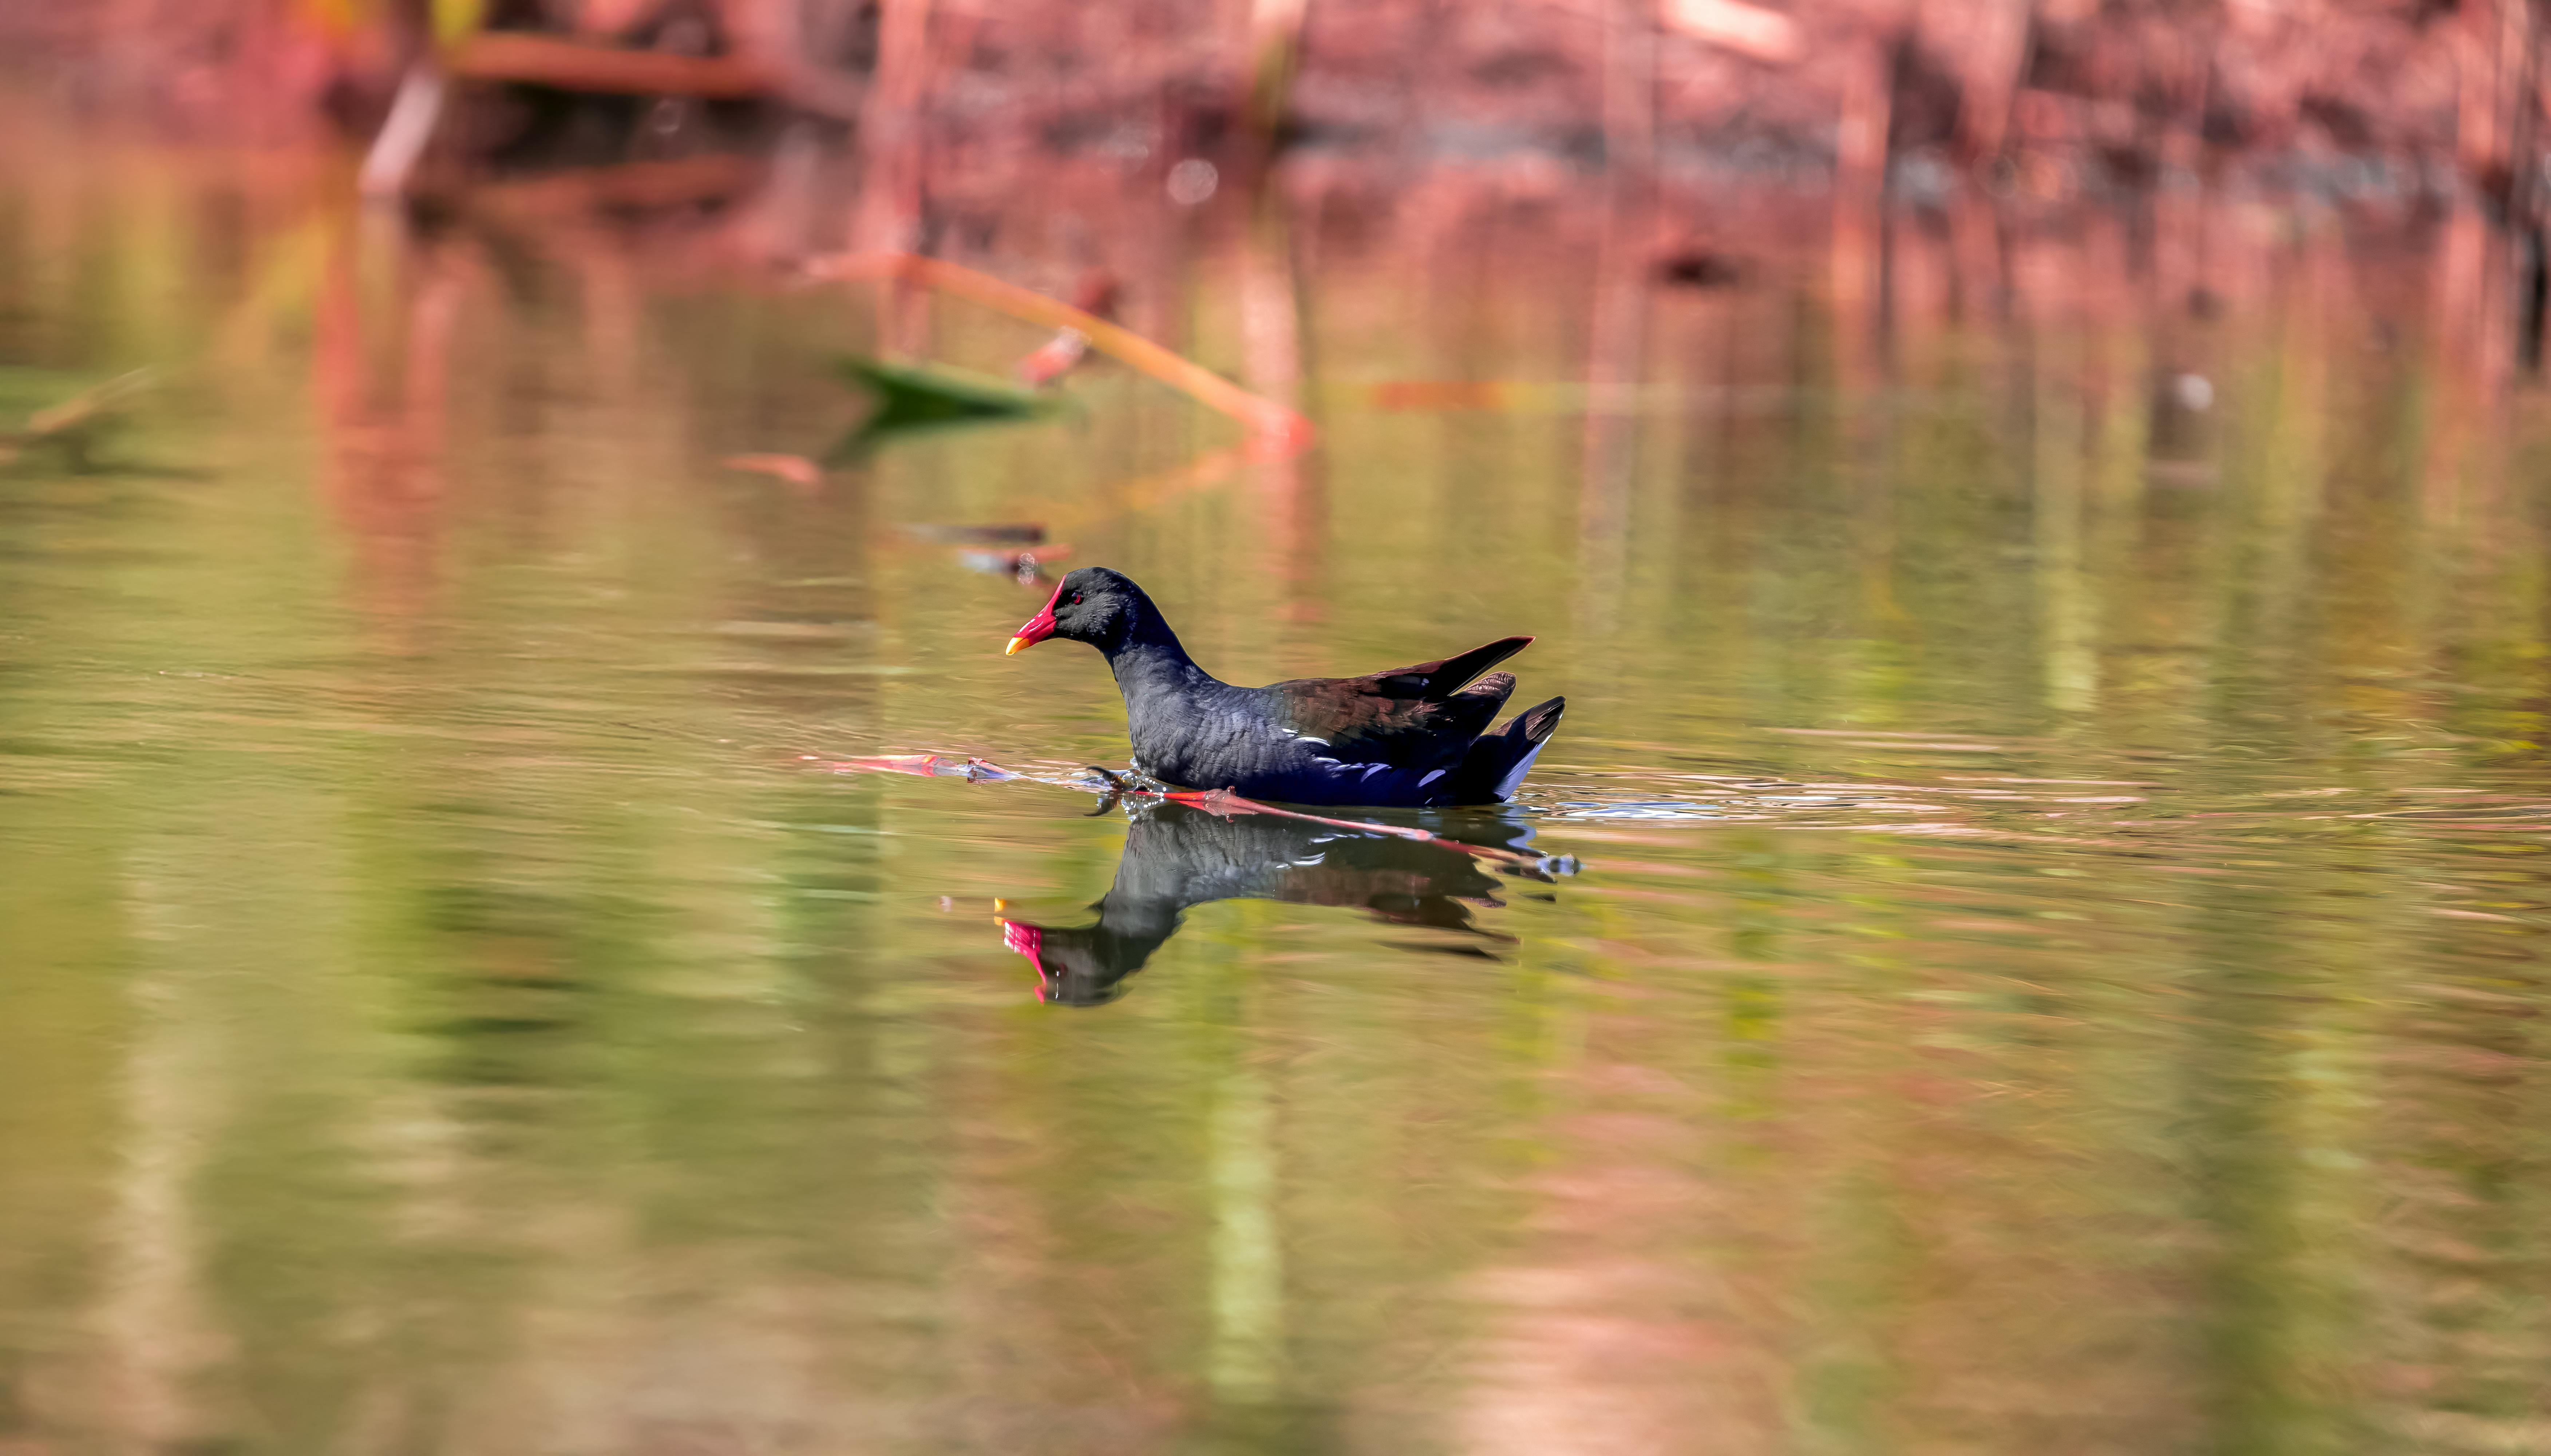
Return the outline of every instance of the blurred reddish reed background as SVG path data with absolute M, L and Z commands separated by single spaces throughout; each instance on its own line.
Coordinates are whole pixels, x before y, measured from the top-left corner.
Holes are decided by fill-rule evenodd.
M 1241 0 L 991 5 L 969 0 L 17 0 L 0 4 L 0 49 L 32 86 L 78 110 L 241 142 L 331 135 L 361 157 L 360 189 L 434 214 L 457 206 L 549 218 L 715 220 L 722 249 L 765 265 L 850 251 L 906 251 L 1053 274 L 1028 280 L 1059 295 L 1075 274 L 1140 279 L 1161 245 L 1087 220 L 1278 196 L 1316 233 L 1378 218 L 1417 250 L 1490 212 L 1541 211 L 1552 243 L 1582 248 L 1595 290 L 1587 382 L 1600 392 L 1634 376 L 1641 285 L 1714 286 L 1769 272 L 1811 272 L 1842 318 L 1884 323 L 1933 290 L 1952 313 L 2005 317 L 2025 294 L 2074 309 L 2208 314 L 2263 280 L 2260 206 L 2310 208 L 2406 273 L 2446 352 L 2492 382 L 2537 367 L 2547 299 L 2540 22 L 2515 0 L 2326 5 L 2315 0 Z M 2031 279 L 2027 252 L 2046 242 L 2103 261 Z M 1125 301 L 1131 326 L 1157 330 L 1139 285 Z M 1273 356 L 1251 373 L 1293 373 Z
M 881 172 L 911 172 L 927 195 L 1017 167 L 1021 155 L 1086 152 L 1168 167 L 1202 156 L 1228 174 L 1287 150 L 1416 166 L 1521 154 L 1674 185 L 1768 179 L 1926 195 L 1963 188 L 2033 199 L 2224 180 L 2325 193 L 2359 206 L 2419 202 L 2465 186 L 2515 220 L 2539 210 L 2540 26 L 2529 5 L 2502 0 L 2412 0 L 2341 7 L 2312 0 L 1241 0 L 991 5 L 971 0 L 16 0 L 0 9 L 0 42 L 21 68 L 87 102 L 238 134 L 268 135 L 323 121 L 368 140 L 380 133 L 400 92 L 450 82 L 441 107 L 418 98 L 408 111 L 440 161 L 466 168 L 646 159 L 671 151 L 770 149 L 807 119 L 857 143 Z

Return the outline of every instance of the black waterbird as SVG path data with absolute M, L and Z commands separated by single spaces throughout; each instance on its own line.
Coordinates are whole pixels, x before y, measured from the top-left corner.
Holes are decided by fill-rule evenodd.
M 1493 803 L 1508 800 L 1559 724 L 1566 699 L 1553 697 L 1486 731 L 1516 684 L 1511 674 L 1486 671 L 1533 641 L 1528 635 L 1503 638 L 1447 659 L 1357 677 L 1291 679 L 1258 688 L 1221 682 L 1192 662 L 1157 606 L 1133 580 L 1109 569 L 1091 567 L 1066 574 L 1044 609 L 1018 629 L 1005 650 L 1012 655 L 1049 637 L 1087 643 L 1107 656 L 1126 705 L 1135 770 L 1166 782 L 1198 789 L 1227 789 L 1253 799 L 1302 804 L 1420 807 Z

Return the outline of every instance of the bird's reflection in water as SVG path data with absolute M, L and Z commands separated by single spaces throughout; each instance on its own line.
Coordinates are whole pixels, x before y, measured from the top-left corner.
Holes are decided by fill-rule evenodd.
M 1040 1000 L 1074 1006 L 1100 1005 L 1123 993 L 1123 986 L 1177 929 L 1186 908 L 1211 901 L 1244 897 L 1363 909 L 1387 922 L 1461 932 L 1485 945 L 1508 939 L 1475 924 L 1472 907 L 1500 905 L 1501 875 L 1544 883 L 1573 869 L 1573 862 L 1543 859 L 1526 848 L 1532 830 L 1514 812 L 1446 816 L 1433 827 L 1439 841 L 1417 840 L 1272 815 L 1225 817 L 1177 803 L 1154 802 L 1135 809 L 1112 888 L 1096 905 L 1096 923 L 1061 927 L 1003 918 L 1005 947 L 1026 957 L 1038 972 Z M 1483 859 L 1444 841 L 1482 847 L 1492 853 Z

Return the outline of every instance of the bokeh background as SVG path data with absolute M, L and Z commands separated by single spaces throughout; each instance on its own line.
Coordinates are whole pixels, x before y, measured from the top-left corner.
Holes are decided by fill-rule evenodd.
M 2551 1453 L 2551 460 L 2543 413 L 2542 21 L 2528 0 L 2345 6 L 2259 0 L 1443 0 L 0 1 L 0 1456 L 254 1453 Z M 998 655 L 1062 569 L 1097 561 L 1142 579 L 1206 665 L 1239 681 L 1375 669 L 1527 631 L 1521 701 L 1566 692 L 1570 717 L 1509 811 L 1395 820 L 1500 852 L 1123 811 L 1074 783 L 1126 752 L 1113 684 L 1069 644 Z M 1067 996 L 1013 951 L 1019 925 L 1082 947 L 1134 910 L 1159 934 Z M 881 408 L 969 417 L 886 430 Z

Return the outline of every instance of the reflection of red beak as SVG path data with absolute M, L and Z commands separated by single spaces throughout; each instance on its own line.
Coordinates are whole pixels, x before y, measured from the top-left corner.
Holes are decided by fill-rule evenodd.
M 1038 974 L 1037 997 L 1040 1002 L 1045 1001 L 1045 989 L 1048 979 L 1041 962 L 1042 928 L 1003 919 L 998 919 L 1003 928 L 1004 947 L 1028 959 Z
M 1041 611 L 1020 627 L 1005 647 L 1005 655 L 1012 655 L 1054 635 L 1058 627 L 1054 614 L 1054 607 L 1063 592 L 1059 583 L 1054 593 Z

